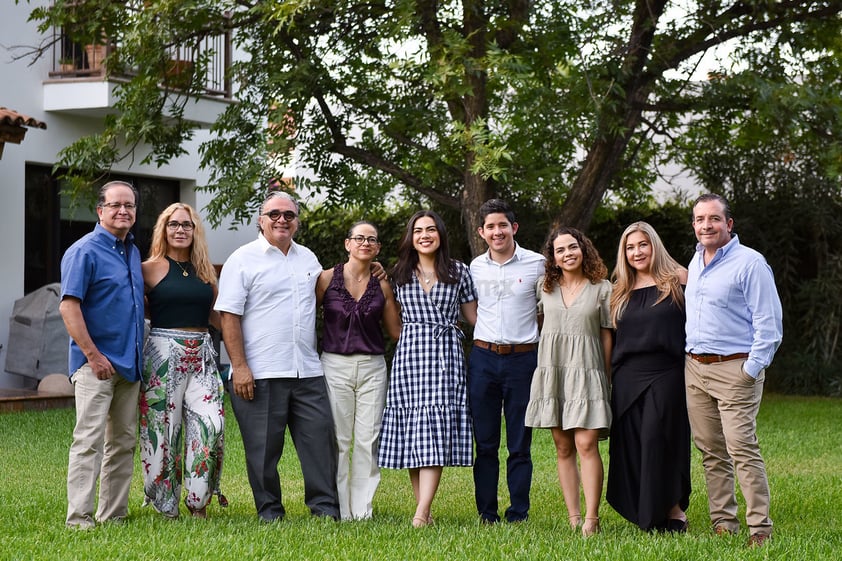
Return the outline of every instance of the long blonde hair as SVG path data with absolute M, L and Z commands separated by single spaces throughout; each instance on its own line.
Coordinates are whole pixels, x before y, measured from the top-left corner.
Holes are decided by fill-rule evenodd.
M 642 221 L 638 221 L 628 226 L 622 234 L 618 248 L 616 265 L 612 275 L 613 286 L 610 305 L 612 322 L 615 328 L 627 305 L 636 280 L 637 271 L 628 262 L 625 250 L 628 238 L 633 232 L 641 232 L 649 241 L 652 251 L 650 270 L 659 294 L 656 304 L 669 297 L 682 308 L 684 304 L 684 293 L 682 289 L 678 273 L 685 269 L 670 256 L 658 234 L 650 224 Z
M 199 279 L 214 286 L 217 284 L 217 276 L 210 259 L 203 225 L 198 214 L 191 206 L 185 203 L 177 202 L 170 205 L 161 212 L 154 226 L 148 261 L 160 259 L 165 259 L 169 248 L 166 235 L 166 224 L 176 210 L 184 210 L 188 212 L 194 225 L 193 238 L 190 250 L 190 260 Z

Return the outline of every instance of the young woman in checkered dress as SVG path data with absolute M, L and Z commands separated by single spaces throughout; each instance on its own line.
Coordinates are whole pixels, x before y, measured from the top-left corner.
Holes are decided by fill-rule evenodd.
M 430 512 L 444 466 L 470 466 L 472 462 L 472 427 L 467 403 L 465 358 L 462 346 L 463 334 L 458 325 L 460 313 L 471 326 L 476 322 L 476 290 L 467 266 L 450 258 L 445 227 L 441 218 L 434 211 L 419 211 L 410 220 L 400 243 L 394 275 L 397 300 L 401 308 L 402 329 L 393 360 L 382 427 L 379 465 L 385 468 L 408 469 L 417 507 L 412 522 L 414 528 L 432 524 Z

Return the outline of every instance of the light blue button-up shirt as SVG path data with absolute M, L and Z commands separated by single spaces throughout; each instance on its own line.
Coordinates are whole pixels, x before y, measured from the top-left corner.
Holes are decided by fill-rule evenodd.
M 698 354 L 727 355 L 741 353 L 750 354 L 744 365 L 745 372 L 755 378 L 771 363 L 774 355 L 782 340 L 782 309 L 771 269 L 762 255 L 756 251 L 740 244 L 735 234 L 728 244 L 719 249 L 708 264 L 704 265 L 704 247 L 698 243 L 697 251 L 689 265 L 686 292 L 686 351 Z

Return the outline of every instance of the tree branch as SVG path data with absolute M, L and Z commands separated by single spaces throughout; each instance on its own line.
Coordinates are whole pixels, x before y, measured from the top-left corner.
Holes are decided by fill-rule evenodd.
M 524 26 L 528 21 L 530 10 L 533 2 L 529 0 L 508 0 L 507 5 L 508 11 L 507 18 L 503 18 L 504 26 L 496 31 L 494 38 L 498 46 L 503 49 L 509 49 L 516 42 L 520 39 L 520 34 Z
M 735 38 L 746 36 L 755 32 L 764 31 L 789 24 L 831 17 L 842 12 L 842 1 L 836 0 L 819 9 L 812 11 L 808 10 L 800 12 L 796 9 L 803 6 L 803 2 L 794 0 L 789 2 L 759 3 L 751 6 L 739 1 L 704 26 L 697 29 L 682 39 L 675 39 L 671 44 L 662 46 L 659 50 L 673 53 L 662 60 L 660 64 L 654 64 L 657 57 L 653 57 L 653 64 L 646 72 L 656 77 L 668 69 L 677 67 L 679 63 L 695 55 Z M 721 30 L 745 16 L 751 16 L 751 20 L 734 28 Z M 774 16 L 769 19 L 763 20 L 758 19 L 761 15 Z
M 459 208 L 459 199 L 426 186 L 418 178 L 396 164 L 368 151 L 344 144 L 332 145 L 332 150 L 338 154 L 348 157 L 356 161 L 384 172 L 394 177 L 403 183 L 436 202 L 451 208 Z
M 338 121 L 326 99 L 323 92 L 317 88 L 311 94 L 315 99 L 324 118 L 333 140 L 331 150 L 337 154 L 347 157 L 357 162 L 379 170 L 393 177 L 422 194 L 439 203 L 454 208 L 459 208 L 458 199 L 425 186 L 419 178 L 400 166 L 370 151 L 349 145 Z M 290 50 L 299 61 L 306 60 L 315 66 L 319 65 L 314 61 L 310 61 L 299 45 L 288 37 L 284 37 L 285 41 Z

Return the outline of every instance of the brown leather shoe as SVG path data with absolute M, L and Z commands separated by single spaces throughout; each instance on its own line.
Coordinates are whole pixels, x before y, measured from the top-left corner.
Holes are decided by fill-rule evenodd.
M 737 534 L 724 525 L 720 524 L 714 525 L 714 532 L 716 536 L 725 537 Z
M 771 541 L 771 534 L 767 534 L 758 532 L 751 535 L 748 541 L 748 547 L 758 547 L 763 546 L 766 541 Z

